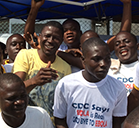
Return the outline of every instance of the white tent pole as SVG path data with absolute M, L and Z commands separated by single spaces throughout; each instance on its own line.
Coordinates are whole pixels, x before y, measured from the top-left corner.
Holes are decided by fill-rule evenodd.
M 93 0 L 92 2 L 92 0 L 88 2 L 84 2 L 84 3 L 77 2 L 66 0 L 48 0 L 46 1 L 51 1 L 61 3 L 74 5 L 81 6 L 83 7 L 89 5 L 93 4 L 104 1 L 106 0 Z

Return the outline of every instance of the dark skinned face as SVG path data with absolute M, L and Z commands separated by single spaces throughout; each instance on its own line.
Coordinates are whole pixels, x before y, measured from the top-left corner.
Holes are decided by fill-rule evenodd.
M 114 47 L 116 55 L 120 61 L 121 63 L 126 64 L 132 63 L 136 61 L 137 61 L 137 50 L 138 46 L 137 43 L 134 38 L 130 33 L 126 32 L 121 32 L 116 36 L 115 40 Z
M 88 52 L 86 54 L 84 58 L 85 69 L 86 79 L 91 82 L 98 82 L 106 77 L 107 74 L 111 63 L 110 58 L 110 52 L 107 46 L 103 46 L 99 45 L 100 46 L 93 46 L 88 48 Z
M 27 106 L 28 100 L 28 96 L 26 92 L 24 84 L 20 82 L 15 82 L 17 83 L 11 83 L 7 84 L 3 83 L 4 85 L 4 89 L 2 90 L 0 90 L 0 105 L 2 113 L 2 116 L 7 119 L 10 120 L 13 118 L 19 120 L 19 119 L 23 120 L 25 117 L 25 111 Z
M 65 44 L 67 44 L 69 48 L 78 48 L 80 44 L 80 40 L 81 32 L 77 24 L 73 21 L 67 21 L 64 25 L 63 23 L 64 33 L 64 40 Z
M 18 35 L 14 35 L 8 39 L 6 47 L 8 55 L 9 55 L 10 62 L 14 62 L 16 56 L 20 50 L 26 48 L 26 44 L 24 38 L 21 36 L 17 34 Z
M 61 44 L 63 39 L 62 31 L 58 28 L 51 26 L 46 26 L 42 31 L 41 36 L 40 34 L 40 39 L 41 49 L 43 53 L 44 54 L 50 56 L 52 56 L 56 54 L 56 52 Z

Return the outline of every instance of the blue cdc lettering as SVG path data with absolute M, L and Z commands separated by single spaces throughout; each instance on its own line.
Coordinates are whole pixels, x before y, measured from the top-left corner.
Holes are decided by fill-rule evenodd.
M 84 103 L 72 103 L 72 107 L 76 109 L 89 109 L 89 104 L 88 103 L 82 104 Z
M 131 84 L 133 81 L 133 77 L 128 78 L 124 78 L 118 77 L 117 79 L 123 82 L 124 83 L 128 82 L 128 80 Z

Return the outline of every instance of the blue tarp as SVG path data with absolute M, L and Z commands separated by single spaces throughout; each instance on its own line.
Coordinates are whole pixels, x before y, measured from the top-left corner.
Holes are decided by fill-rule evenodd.
M 121 16 L 123 7 L 122 2 L 119 0 L 107 0 L 94 4 L 82 7 L 82 6 L 73 5 L 60 3 L 58 2 L 54 2 L 46 0 L 43 6 L 41 7 L 37 16 L 37 19 L 41 20 L 50 19 L 54 19 L 73 18 L 85 18 L 89 19 L 102 20 L 109 19 L 116 16 Z M 0 20 L 12 18 L 16 18 L 21 19 L 23 20 L 27 18 L 30 9 L 31 1 L 32 0 L 0 0 Z M 132 0 L 132 15 L 138 15 L 139 13 L 139 0 Z M 75 1 L 81 3 L 92 1 L 93 0 L 68 0 L 73 2 Z

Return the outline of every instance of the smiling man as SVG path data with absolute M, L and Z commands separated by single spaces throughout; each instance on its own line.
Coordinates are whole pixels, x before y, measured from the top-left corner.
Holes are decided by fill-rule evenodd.
M 3 128 L 32 128 L 30 127 L 37 128 L 44 128 L 48 127 L 49 128 L 53 128 L 53 125 L 49 116 L 47 112 L 43 109 L 39 107 L 34 107 L 28 106 L 27 108 L 28 100 L 28 95 L 26 92 L 25 86 L 23 82 L 17 75 L 10 73 L 6 73 L 1 75 L 0 76 L 0 106 L 1 110 L 0 117 L 0 127 Z
M 112 128 L 121 128 L 121 117 L 126 116 L 127 110 L 127 99 L 125 85 L 124 87 L 123 83 L 110 76 L 107 75 L 111 63 L 110 58 L 110 52 L 107 44 L 100 39 L 95 37 L 89 39 L 83 43 L 82 49 L 83 55 L 83 61 L 86 69 L 80 71 L 76 73 L 73 73 L 61 79 L 58 84 L 55 91 L 54 108 L 55 123 L 57 128 L 89 128 L 103 127 Z
M 64 33 L 62 25 L 59 22 L 55 21 L 50 21 L 45 24 L 45 25 L 41 32 L 39 38 L 41 47 L 42 48 L 38 49 L 21 50 L 17 56 L 14 63 L 14 67 L 13 69 L 14 73 L 20 77 L 25 83 L 26 89 L 29 94 L 30 98 L 29 104 L 31 105 L 40 106 L 44 108 L 49 113 L 52 118 L 53 116 L 53 111 L 52 109 L 54 97 L 54 91 L 57 84 L 60 79 L 66 75 L 71 73 L 71 69 L 69 65 L 66 62 L 56 55 L 56 52 L 61 44 L 63 40 L 63 35 Z M 32 0 L 31 10 L 30 11 L 25 27 L 25 35 L 30 29 L 30 27 L 34 26 L 37 11 L 44 2 L 45 1 L 34 2 L 36 1 Z
M 138 63 L 138 57 L 137 53 L 138 45 L 136 37 L 132 33 L 126 32 L 121 32 L 117 34 L 115 40 L 114 47 L 116 55 L 118 58 L 120 62 L 120 67 L 110 68 L 109 75 L 110 75 L 123 82 L 125 85 L 127 89 L 127 95 L 129 95 L 132 89 L 133 89 L 135 76 L 136 72 L 136 68 Z

